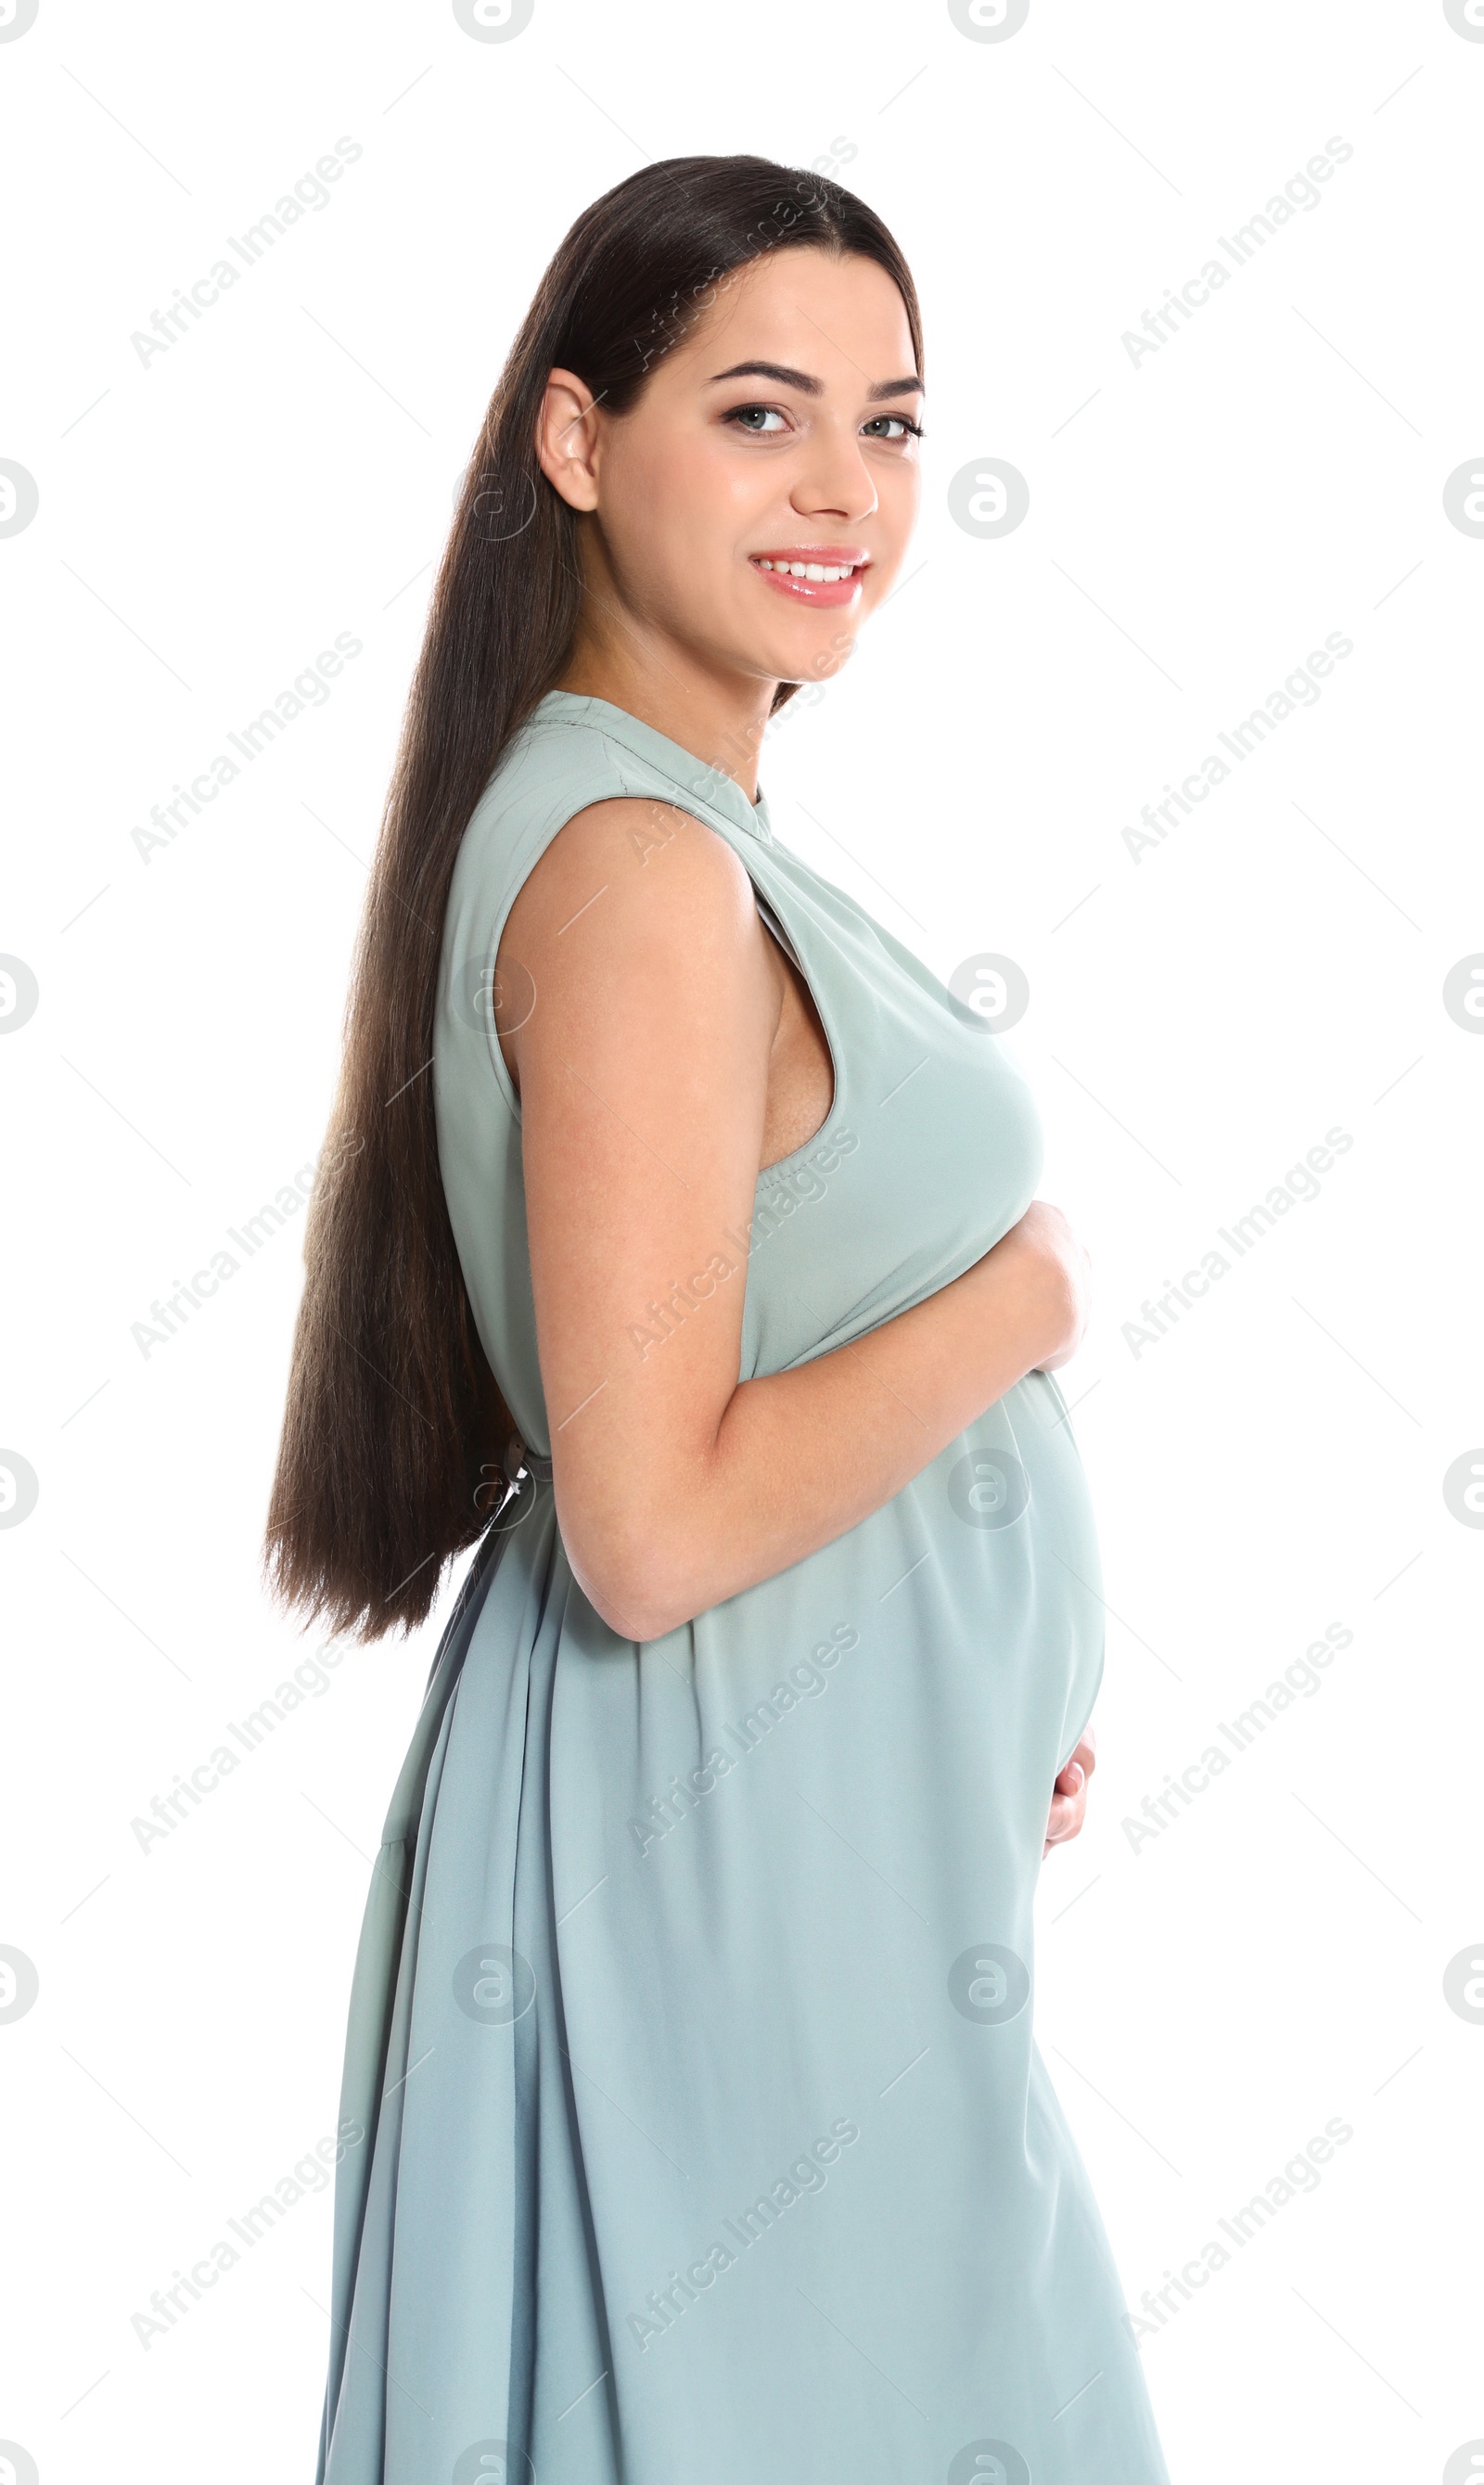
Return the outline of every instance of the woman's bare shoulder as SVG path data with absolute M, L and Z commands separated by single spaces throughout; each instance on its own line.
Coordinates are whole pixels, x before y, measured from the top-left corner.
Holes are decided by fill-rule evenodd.
M 642 904 L 660 891 L 671 909 L 700 903 L 706 914 L 745 918 L 755 910 L 747 868 L 724 836 L 685 809 L 645 796 L 601 798 L 576 812 L 553 837 L 527 876 L 511 907 L 509 918 L 550 937 L 553 919 L 558 930 L 571 918 L 572 904 L 587 905 L 611 896 L 621 906 L 632 895 Z
M 775 956 L 760 917 L 747 867 L 724 835 L 685 809 L 646 796 L 597 800 L 573 815 L 551 839 L 526 878 L 508 915 L 499 946 L 501 971 L 519 969 L 523 988 L 545 992 L 558 1002 L 569 1035 L 595 1010 L 606 1014 L 631 1005 L 654 1028 L 669 1024 L 678 1041 L 693 1036 L 698 1013 L 741 1014 L 753 1031 L 776 1029 L 783 997 Z M 521 1045 L 504 1037 L 501 1044 L 514 1076 Z

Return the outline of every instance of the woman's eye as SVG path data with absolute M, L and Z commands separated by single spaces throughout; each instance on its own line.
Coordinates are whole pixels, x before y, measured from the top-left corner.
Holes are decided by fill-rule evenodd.
M 869 420 L 864 427 L 867 434 L 884 439 L 898 439 L 909 435 L 920 439 L 923 436 L 921 426 L 907 418 L 895 416 L 883 416 Z M 889 430 L 880 428 L 883 424 L 894 427 Z
M 784 427 L 784 419 L 778 409 L 761 405 L 749 405 L 732 409 L 724 420 L 759 435 L 769 435 Z

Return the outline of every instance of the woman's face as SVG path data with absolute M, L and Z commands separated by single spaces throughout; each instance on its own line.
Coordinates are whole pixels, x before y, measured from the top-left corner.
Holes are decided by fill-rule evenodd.
M 589 587 L 615 596 L 626 619 L 724 671 L 766 681 L 825 679 L 847 659 L 862 621 L 892 590 L 916 519 L 920 490 L 918 420 L 922 406 L 905 309 L 893 280 L 872 260 L 801 246 L 778 251 L 718 282 L 713 302 L 655 365 L 635 406 L 622 417 L 588 412 L 591 392 L 571 373 L 554 372 L 542 423 L 541 465 L 573 506 L 593 513 L 595 540 L 587 543 Z

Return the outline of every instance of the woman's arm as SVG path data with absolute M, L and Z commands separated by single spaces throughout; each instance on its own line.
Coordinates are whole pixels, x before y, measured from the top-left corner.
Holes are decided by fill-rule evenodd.
M 502 1042 L 519 1086 L 536 1323 L 562 1535 L 575 1574 L 600 1615 L 623 1637 L 648 1641 L 831 1542 L 890 1499 L 1027 1371 L 1067 1359 L 1083 1330 L 1086 1262 L 1058 1213 L 1039 1202 L 979 1263 L 919 1305 L 797 1370 L 737 1383 L 746 1263 L 725 1238 L 752 1216 L 781 993 L 747 872 L 724 839 L 688 814 L 639 799 L 593 805 L 561 830 L 521 888 L 499 946 L 502 970 L 519 962 L 538 996 L 527 1023 Z M 733 1266 L 661 1342 L 650 1307 L 719 1255 Z

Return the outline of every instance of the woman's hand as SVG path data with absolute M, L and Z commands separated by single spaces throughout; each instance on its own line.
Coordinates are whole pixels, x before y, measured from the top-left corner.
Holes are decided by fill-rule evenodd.
M 1042 1859 L 1055 1844 L 1064 1843 L 1079 1834 L 1083 1826 L 1086 1812 L 1087 1781 L 1095 1765 L 1093 1730 L 1090 1725 L 1055 1781 Z
M 1037 1307 L 1034 1319 L 1046 1345 L 1033 1369 L 1055 1371 L 1070 1360 L 1081 1342 L 1089 1313 L 1090 1260 L 1060 1211 L 1049 1202 L 1034 1199 L 1019 1220 L 979 1265 L 986 1268 L 999 1259 L 1012 1266 Z

